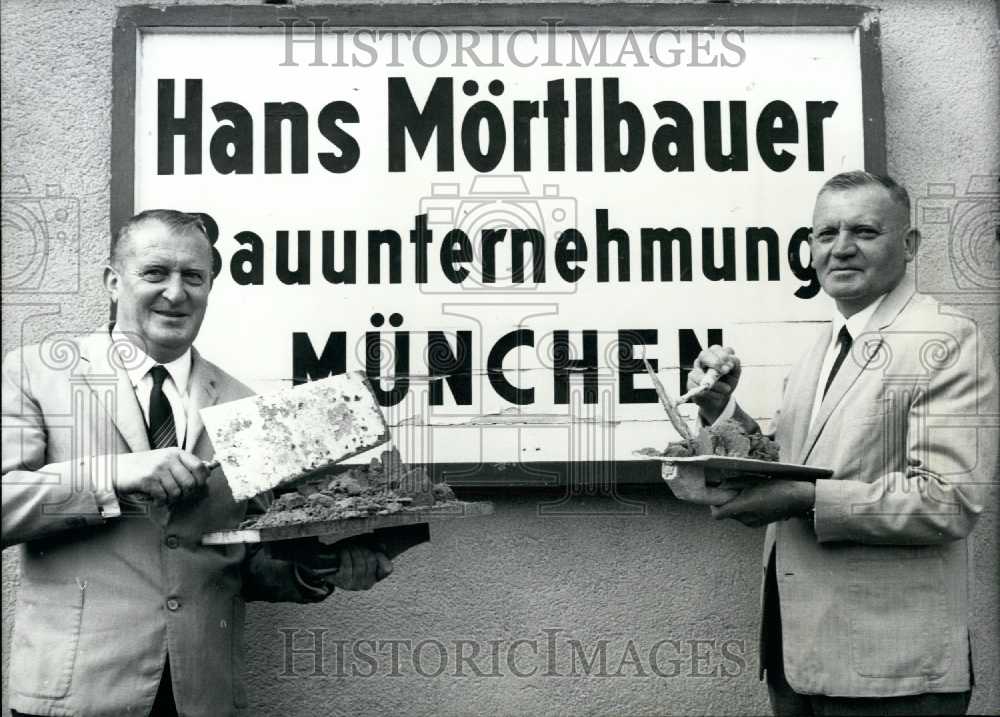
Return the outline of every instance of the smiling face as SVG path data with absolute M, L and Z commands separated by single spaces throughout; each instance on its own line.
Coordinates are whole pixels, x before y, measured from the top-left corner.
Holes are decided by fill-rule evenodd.
M 895 287 L 904 277 L 906 264 L 914 259 L 919 236 L 915 229 L 909 228 L 909 216 L 905 207 L 894 200 L 888 190 L 879 185 L 866 185 L 845 189 L 827 189 L 818 196 L 813 217 L 813 229 L 810 239 L 812 263 L 823 290 L 834 299 L 845 318 L 855 314 Z
M 149 220 L 133 228 L 123 246 L 118 247 L 113 265 L 105 268 L 104 283 L 117 308 L 116 326 L 157 362 L 166 363 L 182 355 L 192 344 L 199 331 L 206 310 L 211 284 L 212 254 L 206 237 L 191 229 L 173 232 L 159 221 Z

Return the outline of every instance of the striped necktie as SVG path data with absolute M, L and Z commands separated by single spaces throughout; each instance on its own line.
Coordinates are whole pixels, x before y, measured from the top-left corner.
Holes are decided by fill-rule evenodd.
M 853 340 L 845 324 L 840 330 L 838 334 L 838 339 L 839 351 L 826 382 L 823 394 L 824 398 L 850 350 Z
M 157 449 L 177 446 L 177 442 L 174 417 L 170 403 L 163 391 L 163 385 L 168 373 L 163 365 L 155 365 L 149 372 L 153 379 L 153 385 L 150 396 L 148 437 L 151 449 Z

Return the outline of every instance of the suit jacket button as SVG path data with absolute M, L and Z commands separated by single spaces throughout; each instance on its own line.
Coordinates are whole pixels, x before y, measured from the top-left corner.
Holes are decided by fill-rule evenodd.
M 180 603 L 177 599 L 171 598 L 166 601 L 166 607 L 171 611 L 177 611 L 180 607 Z
M 175 535 L 171 535 L 166 538 L 165 544 L 169 548 L 174 549 L 178 547 L 180 543 L 179 539 Z

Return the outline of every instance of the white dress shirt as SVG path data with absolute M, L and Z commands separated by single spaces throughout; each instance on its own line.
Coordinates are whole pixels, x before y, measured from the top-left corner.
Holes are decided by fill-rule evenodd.
M 170 404 L 175 422 L 175 431 L 179 447 L 184 448 L 187 424 L 188 396 L 188 382 L 190 377 L 192 356 L 190 347 L 180 357 L 171 362 L 162 364 L 168 372 L 168 376 L 163 385 L 163 392 Z M 153 380 L 150 371 L 158 363 L 133 344 L 134 354 L 125 361 L 120 348 L 117 350 L 130 380 L 147 426 L 149 425 L 150 396 L 153 386 Z M 112 339 L 117 348 L 121 342 L 128 341 L 127 337 L 116 329 L 112 330 Z
M 884 294 L 864 309 L 845 319 L 839 311 L 835 309 L 832 320 L 832 331 L 830 340 L 819 375 L 810 417 L 810 427 L 815 420 L 824 397 L 824 389 L 834 363 L 839 352 L 838 336 L 842 327 L 846 325 L 853 343 L 862 334 L 867 323 L 885 298 Z

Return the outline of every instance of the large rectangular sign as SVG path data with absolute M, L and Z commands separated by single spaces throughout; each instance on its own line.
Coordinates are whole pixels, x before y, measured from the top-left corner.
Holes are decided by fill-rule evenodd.
M 871 134 L 881 135 L 880 97 L 866 74 L 871 28 L 855 8 L 784 8 L 788 15 L 723 8 L 640 6 L 648 11 L 551 5 L 498 11 L 470 5 L 412 9 L 393 7 L 392 23 L 357 8 L 282 9 L 265 18 L 257 7 L 224 18 L 212 7 L 124 12 L 118 25 L 116 103 L 117 193 L 115 223 L 143 209 L 167 207 L 208 214 L 219 271 L 197 346 L 206 356 L 260 391 L 354 369 L 367 370 L 406 461 L 430 463 L 492 463 L 630 460 L 633 450 L 675 438 L 639 359 L 649 357 L 670 392 L 682 393 L 686 371 L 700 348 L 717 342 L 736 347 L 745 365 L 741 401 L 764 419 L 777 406 L 783 375 L 830 312 L 810 267 L 807 241 L 813 197 L 823 181 L 836 172 L 882 163 Z

